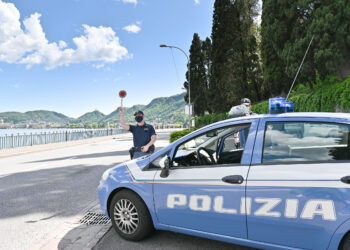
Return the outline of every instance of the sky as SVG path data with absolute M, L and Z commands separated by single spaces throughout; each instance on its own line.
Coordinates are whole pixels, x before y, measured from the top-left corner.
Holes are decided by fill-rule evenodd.
M 179 51 L 159 47 L 160 43 L 179 47 L 188 53 L 194 33 L 198 33 L 203 40 L 211 34 L 213 7 L 214 0 L 48 0 L 0 0 L 0 112 L 11 111 L 49 110 L 59 112 L 74 118 L 96 109 L 106 114 L 112 113 L 120 104 L 119 90 L 127 90 L 127 96 L 124 100 L 124 106 L 131 106 L 137 104 L 148 104 L 153 98 L 170 96 L 184 92 L 183 85 L 185 78 L 187 58 Z

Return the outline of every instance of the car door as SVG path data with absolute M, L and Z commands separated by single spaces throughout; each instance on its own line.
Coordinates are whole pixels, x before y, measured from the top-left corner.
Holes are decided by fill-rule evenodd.
M 155 174 L 154 195 L 154 202 L 158 220 L 160 224 L 175 228 L 179 228 L 211 233 L 242 238 L 246 238 L 245 192 L 246 180 L 250 162 L 252 150 L 256 133 L 258 119 L 251 119 L 229 124 L 229 123 L 222 124 L 214 129 L 207 129 L 198 132 L 188 139 L 195 138 L 202 138 L 207 132 L 207 135 L 216 135 L 222 133 L 221 127 L 230 128 L 231 132 L 236 128 L 248 127 L 249 135 L 247 135 L 242 156 L 241 161 L 237 163 L 205 165 L 200 165 L 193 164 L 193 160 L 191 154 L 190 143 L 185 144 L 187 150 L 180 150 L 181 146 L 185 142 L 181 141 L 175 145 L 171 156 L 173 161 L 179 154 L 182 158 L 185 152 L 190 153 L 187 157 L 191 165 L 185 166 L 173 164 L 169 172 L 169 176 L 165 178 L 160 177 L 161 170 Z M 218 136 L 218 140 L 214 140 L 216 151 L 223 137 Z M 232 143 L 232 140 L 226 142 L 226 148 L 229 149 L 228 143 Z M 211 152 L 215 156 L 215 152 Z
M 291 118 L 265 118 L 260 121 L 252 163 L 249 173 L 247 185 L 247 213 L 248 239 L 258 241 L 298 248 L 317 249 L 326 249 L 335 230 L 345 221 L 350 218 L 350 191 L 349 187 L 350 173 L 350 137 L 349 132 L 350 128 L 349 121 L 337 119 Z

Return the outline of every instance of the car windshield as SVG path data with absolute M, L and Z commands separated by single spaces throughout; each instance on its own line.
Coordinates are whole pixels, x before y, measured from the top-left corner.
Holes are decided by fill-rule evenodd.
M 220 129 L 206 133 L 194 138 L 191 140 L 183 144 L 179 147 L 180 150 L 193 149 L 195 149 L 202 146 L 207 144 L 207 142 L 212 141 L 214 141 L 221 136 L 225 130 L 229 130 L 231 128 L 226 128 L 228 129 Z

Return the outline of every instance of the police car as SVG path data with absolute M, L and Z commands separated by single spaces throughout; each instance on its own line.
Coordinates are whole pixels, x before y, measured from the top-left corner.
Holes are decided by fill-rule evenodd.
M 182 138 L 150 156 L 126 162 L 108 170 L 103 174 L 98 190 L 101 207 L 105 214 L 110 217 L 114 228 L 124 238 L 130 240 L 141 240 L 150 234 L 153 229 L 173 231 L 237 244 L 266 249 L 350 249 L 350 114 L 340 113 L 283 113 L 275 114 L 247 116 L 226 120 L 209 125 Z

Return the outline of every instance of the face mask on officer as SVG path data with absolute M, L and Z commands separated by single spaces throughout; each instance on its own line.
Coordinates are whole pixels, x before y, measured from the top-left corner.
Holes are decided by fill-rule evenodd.
M 138 121 L 138 123 L 142 122 L 143 118 L 142 116 L 136 116 L 135 119 L 137 123 Z

